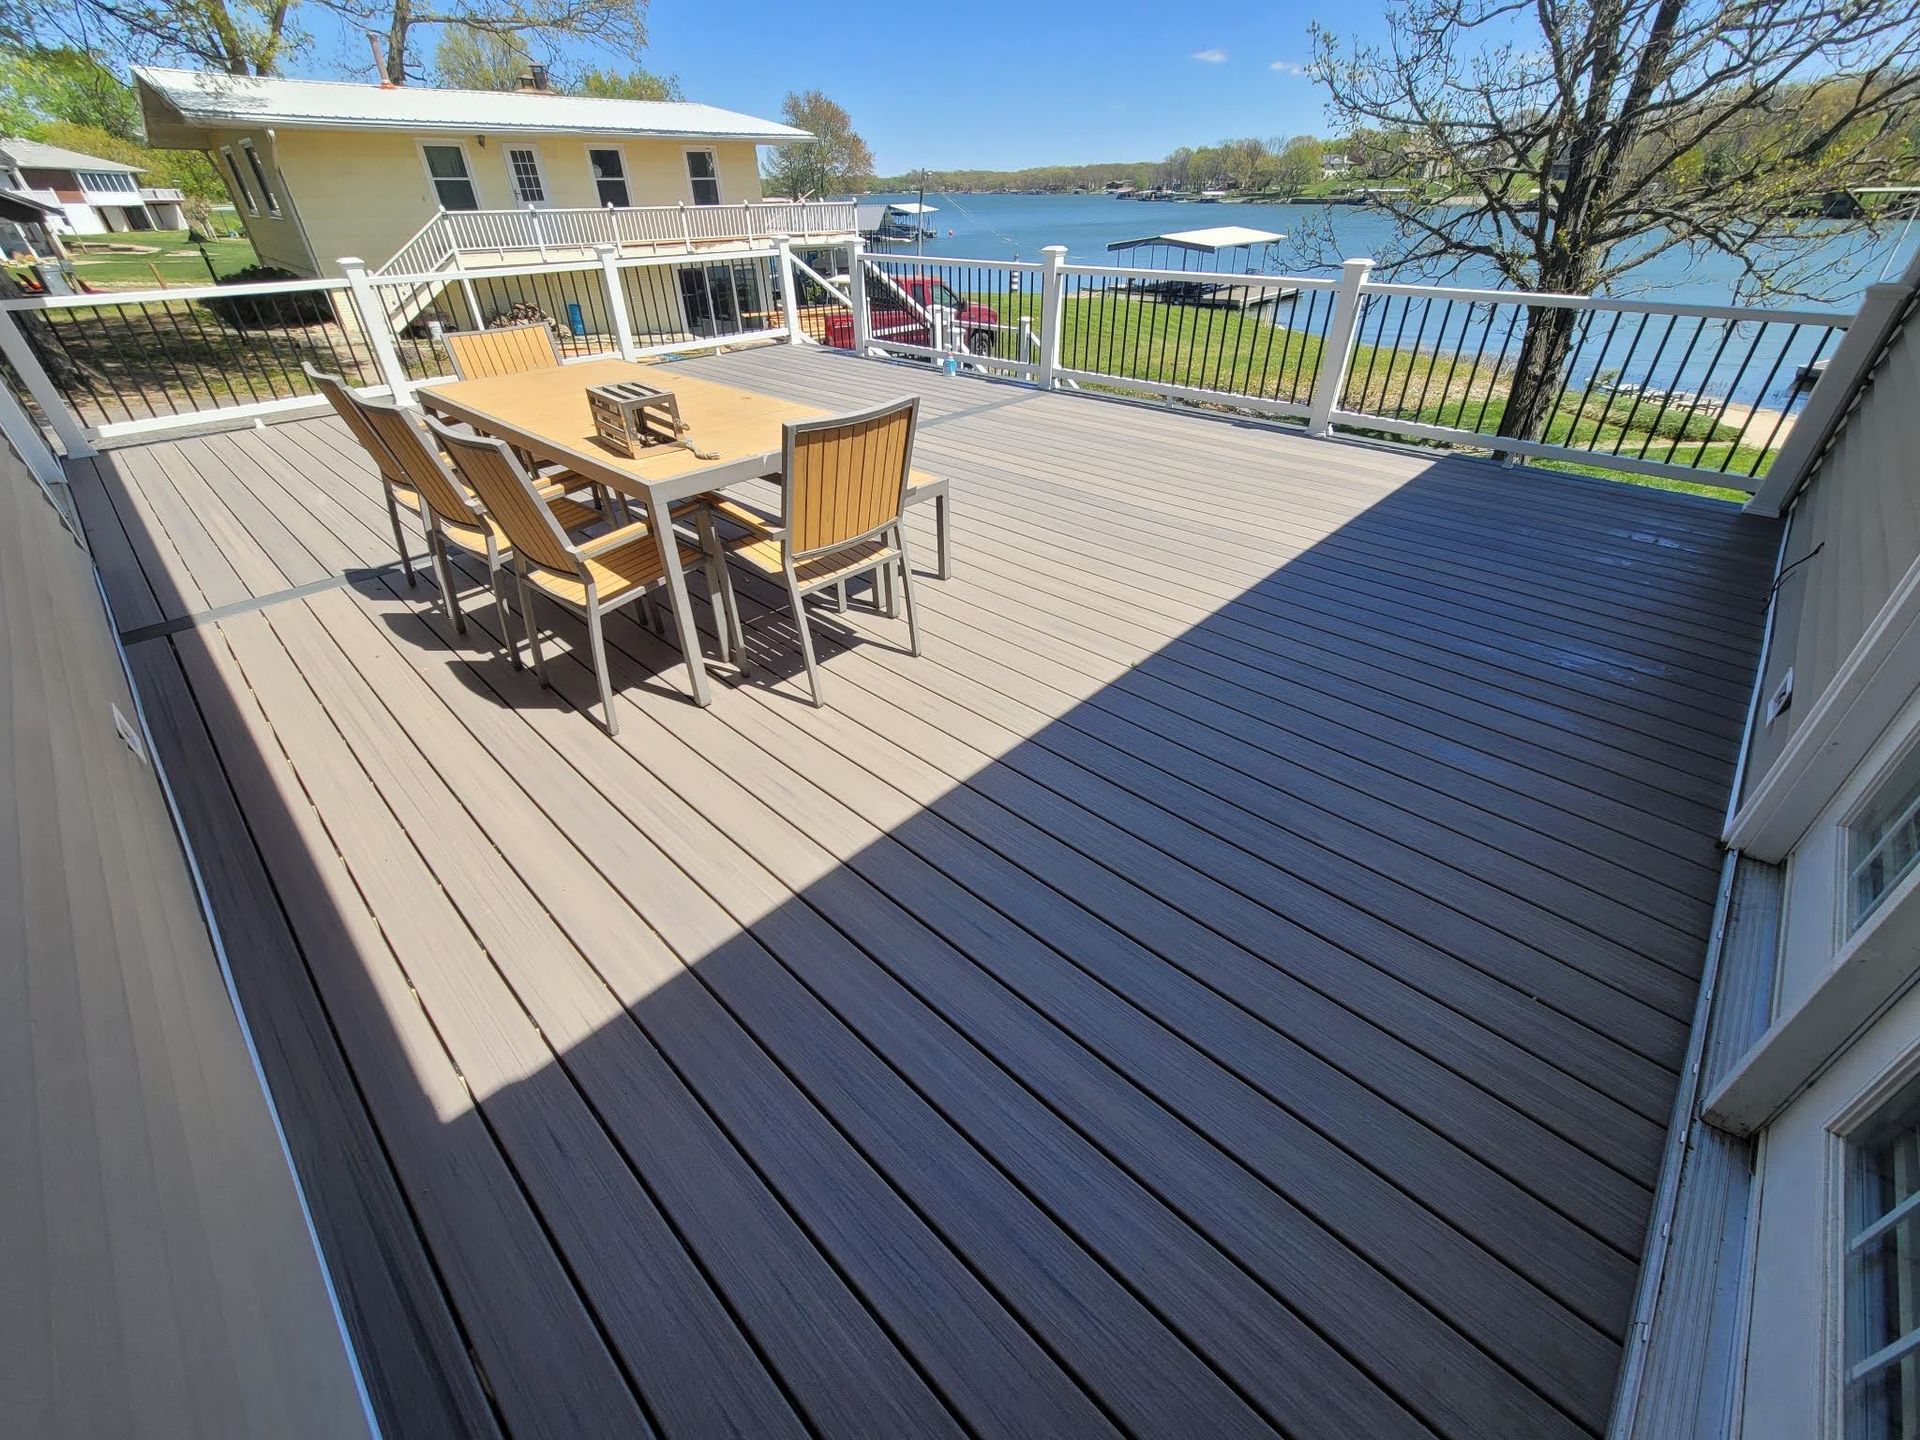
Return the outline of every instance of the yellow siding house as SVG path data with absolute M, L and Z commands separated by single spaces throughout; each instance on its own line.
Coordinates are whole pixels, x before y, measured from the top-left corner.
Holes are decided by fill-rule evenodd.
M 809 138 L 791 126 L 702 104 L 571 97 L 547 91 L 536 77 L 509 93 L 233 76 L 137 66 L 134 72 L 147 135 L 154 147 L 207 152 L 229 188 L 262 263 L 313 276 L 339 275 L 341 257 L 358 257 L 375 270 L 399 257 L 405 269 L 430 269 L 452 244 L 469 264 L 523 262 L 620 226 L 616 239 L 637 244 L 741 241 L 770 233 L 760 201 L 758 148 Z M 822 216 L 817 225 L 779 225 L 782 234 L 831 233 L 842 227 Z M 404 256 L 424 228 L 433 234 Z

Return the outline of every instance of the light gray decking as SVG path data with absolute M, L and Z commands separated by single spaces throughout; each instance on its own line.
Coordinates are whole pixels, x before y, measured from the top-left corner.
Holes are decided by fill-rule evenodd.
M 782 347 L 688 363 L 697 373 L 846 409 L 911 389 L 924 395 L 916 463 L 953 481 L 955 578 L 921 583 L 927 656 L 901 655 L 902 627 L 861 609 L 823 617 L 828 710 L 805 705 L 789 623 L 744 587 L 754 668 L 697 710 L 665 644 L 624 619 L 610 630 L 624 726 L 611 742 L 588 720 L 592 671 L 562 650 L 548 694 L 497 656 L 477 581 L 464 641 L 397 577 L 372 470 L 330 419 L 124 449 L 74 468 L 74 486 L 170 763 L 389 1434 L 1006 1434 L 1579 1435 L 1603 1428 L 1713 900 L 1716 831 L 1749 684 L 1776 529 L 1705 501 L 1452 459 L 1378 450 Z M 929 557 L 931 514 L 909 532 Z

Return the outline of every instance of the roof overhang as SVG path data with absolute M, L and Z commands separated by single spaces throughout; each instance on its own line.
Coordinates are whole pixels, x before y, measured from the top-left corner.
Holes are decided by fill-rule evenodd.
M 64 215 L 62 207 L 16 191 L 0 191 L 0 218 L 23 223 L 39 223 L 50 217 Z
M 807 132 L 766 120 L 691 102 L 628 101 L 521 92 L 479 92 L 216 75 L 136 66 L 133 73 L 149 143 L 157 148 L 205 148 L 216 132 L 255 129 L 364 133 L 582 135 L 621 141 L 646 140 L 787 144 L 813 139 Z

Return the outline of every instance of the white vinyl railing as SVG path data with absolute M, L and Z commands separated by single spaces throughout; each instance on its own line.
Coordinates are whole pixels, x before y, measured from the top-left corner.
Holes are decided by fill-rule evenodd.
M 1805 465 L 1795 423 L 1849 383 L 1855 348 L 1841 344 L 1855 317 L 1828 310 L 1776 310 L 1374 282 L 1369 260 L 1348 261 L 1338 278 L 1073 264 L 1054 246 L 1040 263 L 864 254 L 854 238 L 835 236 L 825 272 L 798 262 L 787 234 L 715 247 L 702 242 L 747 227 L 812 233 L 846 206 L 773 205 L 441 214 L 399 253 L 413 267 L 372 273 L 348 259 L 343 280 L 0 300 L 0 351 L 20 381 L 13 410 L 0 406 L 11 435 L 29 408 L 69 455 L 89 454 L 92 444 L 222 417 L 265 416 L 314 404 L 301 361 L 399 395 L 445 372 L 443 331 L 543 317 L 568 358 L 657 354 L 765 340 L 820 344 L 1060 388 L 1128 395 L 1302 423 L 1308 436 L 1361 433 L 1748 490 L 1780 488 L 1774 464 Z M 1566 316 L 1528 424 L 1502 423 L 1516 396 L 1530 327 L 1549 327 Z M 496 247 L 501 263 L 447 268 L 453 245 Z M 545 259 L 511 257 L 531 234 L 546 246 Z
M 472 257 L 550 258 L 554 252 L 589 250 L 598 245 L 689 248 L 725 242 L 755 244 L 785 238 L 833 239 L 851 237 L 857 220 L 854 203 L 761 201 L 724 205 L 440 211 L 377 271 L 384 275 L 428 273 Z

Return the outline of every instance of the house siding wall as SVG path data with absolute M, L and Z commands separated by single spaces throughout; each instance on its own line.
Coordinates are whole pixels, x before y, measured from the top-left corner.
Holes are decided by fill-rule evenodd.
M 420 143 L 458 143 L 464 148 L 482 209 L 517 208 L 507 169 L 507 146 L 530 145 L 538 151 L 551 208 L 597 207 L 599 203 L 587 161 L 587 149 L 615 146 L 626 155 L 631 204 L 664 205 L 692 201 L 684 154 L 688 149 L 709 148 L 715 152 L 723 203 L 760 199 L 757 146 L 746 142 L 701 143 L 576 136 L 523 137 L 475 134 L 302 131 L 280 133 L 276 142 L 277 159 L 315 260 L 294 267 L 284 257 L 268 262 L 335 276 L 342 256 L 358 256 L 374 268 L 384 263 L 433 215 L 438 203 L 425 168 Z M 288 253 L 276 225 L 242 211 L 253 234 L 262 235 L 278 255 Z
M 1920 355 L 1920 327 L 1910 323 L 1894 339 L 1859 406 L 1846 423 L 1794 509 L 1785 560 L 1790 565 L 1820 550 L 1782 583 L 1762 693 L 1770 696 L 1789 668 L 1794 671 L 1794 702 L 1778 719 L 1756 731 L 1748 769 L 1748 794 L 1760 783 L 1902 579 L 1920 556 L 1920 487 L 1914 480 L 1920 460 Z

